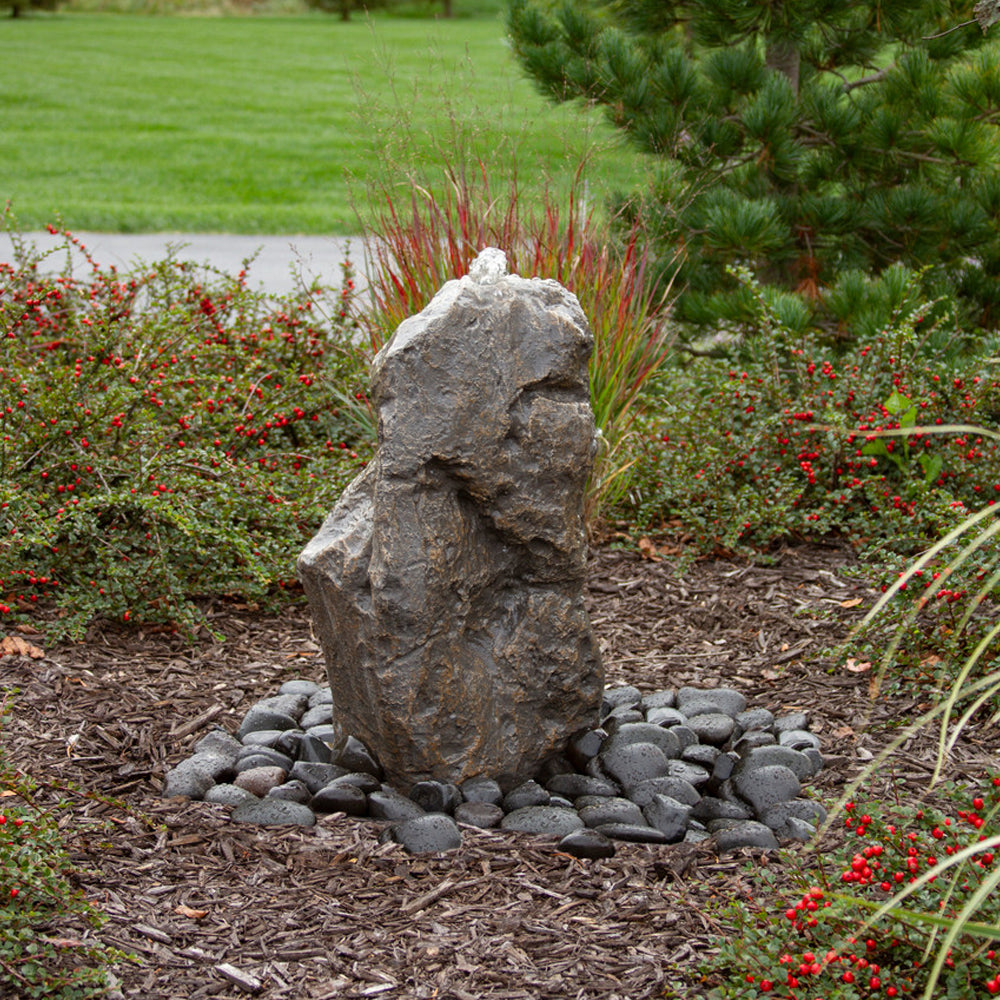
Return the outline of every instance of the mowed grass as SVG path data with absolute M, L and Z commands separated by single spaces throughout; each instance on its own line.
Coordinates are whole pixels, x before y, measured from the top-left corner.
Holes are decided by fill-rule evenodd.
M 547 104 L 523 77 L 505 43 L 503 24 L 497 19 L 441 21 L 355 18 L 348 24 L 321 14 L 281 17 L 209 18 L 149 17 L 100 14 L 63 14 L 0 20 L 0 199 L 10 199 L 22 230 L 41 227 L 60 218 L 72 229 L 117 232 L 196 232 L 349 234 L 360 230 L 357 213 L 372 178 L 410 184 L 412 167 L 433 180 L 446 160 L 482 156 L 493 160 L 492 173 L 516 160 L 523 195 L 530 200 L 549 179 L 561 190 L 581 160 L 598 147 L 587 167 L 588 187 L 596 202 L 612 190 L 632 190 L 639 182 L 640 162 L 596 115 Z

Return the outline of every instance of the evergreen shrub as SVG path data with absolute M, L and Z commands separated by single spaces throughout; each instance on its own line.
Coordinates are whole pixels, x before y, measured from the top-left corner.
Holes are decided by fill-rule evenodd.
M 662 370 L 657 383 L 659 394 L 648 412 L 625 515 L 644 527 L 685 534 L 702 547 L 750 551 L 783 539 L 840 534 L 890 564 L 949 531 L 971 510 L 1000 499 L 1000 448 L 969 425 L 995 426 L 1000 409 L 1000 380 L 987 360 L 971 355 L 956 362 L 952 346 L 959 337 L 945 302 L 904 307 L 888 327 L 846 354 L 788 329 L 772 307 L 769 295 L 744 272 L 741 278 L 755 297 L 760 335 L 749 341 L 736 366 L 731 359 L 700 356 Z M 930 433 L 921 428 L 960 425 L 963 429 L 951 434 Z
M 332 388 L 362 390 L 367 373 L 349 316 L 353 282 L 348 269 L 341 292 L 327 296 L 317 285 L 281 300 L 251 290 L 246 267 L 236 277 L 213 272 L 173 257 L 123 273 L 100 266 L 68 232 L 64 238 L 89 260 L 89 274 L 47 273 L 53 262 L 20 243 L 15 263 L 0 266 L 0 567 L 0 626 L 27 618 L 41 620 L 48 635 L 80 637 L 93 617 L 189 625 L 201 620 L 197 598 L 237 594 L 245 599 L 266 600 L 294 581 L 294 559 L 370 452 L 372 442 L 354 437 Z

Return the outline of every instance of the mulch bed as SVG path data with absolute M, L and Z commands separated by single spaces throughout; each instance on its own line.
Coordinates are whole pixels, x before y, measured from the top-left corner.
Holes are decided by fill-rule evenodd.
M 86 894 L 110 917 L 99 936 L 140 959 L 118 967 L 121 995 L 140 999 L 389 997 L 469 1000 L 559 997 L 620 1000 L 701 994 L 697 965 L 720 932 L 720 905 L 731 899 L 752 899 L 754 866 L 782 870 L 782 860 L 745 852 L 719 859 L 709 843 L 668 847 L 621 844 L 611 860 L 581 861 L 556 851 L 553 843 L 521 835 L 465 829 L 463 848 L 445 855 L 413 856 L 378 840 L 379 823 L 329 816 L 312 829 L 258 828 L 229 823 L 222 807 L 159 798 L 163 776 L 215 724 L 234 732 L 245 709 L 291 678 L 323 679 L 323 663 L 302 604 L 272 618 L 245 606 L 219 604 L 211 625 L 227 639 L 192 642 L 171 634 L 94 628 L 85 643 L 53 649 L 42 659 L 0 658 L 0 682 L 19 690 L 4 734 L 7 756 L 49 786 L 76 786 L 66 818 Z M 829 803 L 878 749 L 886 723 L 913 715 L 917 704 L 868 699 L 869 672 L 852 672 L 839 662 L 835 650 L 875 596 L 850 570 L 854 557 L 846 547 L 799 546 L 778 552 L 767 567 L 722 559 L 699 561 L 678 577 L 671 551 L 635 553 L 602 548 L 593 557 L 589 584 L 592 621 L 601 645 L 609 682 L 631 682 L 642 689 L 727 684 L 745 692 L 752 706 L 808 710 L 828 761 L 813 787 Z M 893 755 L 894 779 L 917 793 L 925 787 L 934 750 L 930 733 Z M 980 773 L 988 760 L 972 729 L 954 764 L 956 775 Z M 80 928 L 52 928 L 68 938 Z

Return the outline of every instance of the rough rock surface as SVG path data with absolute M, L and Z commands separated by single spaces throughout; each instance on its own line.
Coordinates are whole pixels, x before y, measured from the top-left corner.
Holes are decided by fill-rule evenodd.
M 506 275 L 502 252 L 487 249 L 462 280 L 448 282 L 423 312 L 405 321 L 374 361 L 372 388 L 379 424 L 378 456 L 348 489 L 299 559 L 299 572 L 310 600 L 327 662 L 336 725 L 376 749 L 389 781 L 402 786 L 429 779 L 457 783 L 475 775 L 531 778 L 541 761 L 576 731 L 594 727 L 600 708 L 604 676 L 583 600 L 586 546 L 582 499 L 596 444 L 586 368 L 593 340 L 576 298 L 555 282 Z

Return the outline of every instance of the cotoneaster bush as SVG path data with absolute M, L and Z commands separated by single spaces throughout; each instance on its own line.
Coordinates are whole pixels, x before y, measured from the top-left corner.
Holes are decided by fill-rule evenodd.
M 85 898 L 73 881 L 75 873 L 64 838 L 73 836 L 72 828 L 65 835 L 60 828 L 61 811 L 58 805 L 48 809 L 37 802 L 37 784 L 11 763 L 0 744 L 0 995 L 22 998 L 40 997 L 79 1000 L 107 995 L 110 983 L 105 966 L 126 958 L 122 953 L 106 947 L 95 933 L 105 921 L 99 909 Z M 0 736 L 7 703 L 0 703 Z
M 755 904 L 730 906 L 726 916 L 736 923 L 736 933 L 720 942 L 720 950 L 705 970 L 715 999 L 858 1000 L 921 996 L 928 988 L 934 997 L 963 1000 L 1000 994 L 1000 944 L 999 940 L 1000 897 L 990 891 L 1000 864 L 997 813 L 999 777 L 975 787 L 948 791 L 954 810 L 949 816 L 936 810 L 849 801 L 845 807 L 842 842 L 835 848 L 788 859 L 799 887 L 795 896 L 783 896 L 767 885 Z M 976 896 L 976 914 L 942 955 L 941 970 L 935 970 L 935 948 L 946 930 Z M 884 916 L 879 915 L 885 903 L 894 899 L 898 902 Z
M 745 345 L 737 360 L 702 356 L 662 374 L 655 416 L 646 422 L 627 512 L 645 527 L 672 525 L 706 548 L 718 544 L 732 550 L 760 549 L 778 539 L 840 533 L 891 564 L 957 524 L 965 513 L 1000 498 L 1000 452 L 995 443 L 968 431 L 949 435 L 924 433 L 920 427 L 980 422 L 993 427 L 1000 409 L 1000 381 L 982 358 L 958 355 L 949 343 L 949 317 L 940 304 L 926 304 L 897 314 L 879 335 L 842 353 L 820 340 L 795 334 L 778 320 L 762 293 L 758 293 L 761 331 Z M 882 431 L 912 430 L 903 436 L 879 437 Z
M 0 265 L 0 524 L 0 626 L 48 610 L 43 623 L 50 636 L 79 636 L 93 616 L 188 625 L 200 619 L 195 597 L 234 594 L 262 600 L 294 580 L 294 558 L 369 454 L 373 442 L 359 438 L 333 391 L 361 392 L 368 373 L 352 338 L 350 270 L 338 294 L 311 287 L 288 299 L 271 299 L 249 288 L 246 268 L 236 276 L 222 275 L 172 258 L 122 274 L 87 257 L 90 273 L 47 275 L 51 261 L 22 246 L 14 265 Z M 86 255 L 86 250 L 67 232 L 66 240 Z

